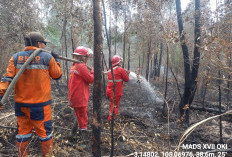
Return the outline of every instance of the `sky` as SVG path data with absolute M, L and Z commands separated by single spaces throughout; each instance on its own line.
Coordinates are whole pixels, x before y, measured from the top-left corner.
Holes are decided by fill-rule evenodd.
M 210 0 L 210 4 L 212 11 L 215 11 L 216 7 L 216 1 L 218 1 L 218 3 L 224 2 L 222 1 L 224 0 Z M 191 0 L 181 0 L 182 10 L 185 10 L 187 6 L 190 1 Z

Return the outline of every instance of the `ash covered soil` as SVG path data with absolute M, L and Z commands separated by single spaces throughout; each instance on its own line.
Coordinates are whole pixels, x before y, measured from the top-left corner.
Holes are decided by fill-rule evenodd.
M 157 152 L 161 157 L 163 152 L 175 151 L 176 147 L 181 136 L 187 127 L 185 126 L 179 126 L 178 103 L 179 102 L 178 93 L 176 93 L 174 83 L 169 86 L 173 86 L 173 90 L 169 90 L 168 93 L 169 97 L 167 102 L 169 107 L 170 114 L 168 115 L 162 113 L 163 109 L 162 95 L 157 92 L 163 93 L 164 89 L 161 84 L 156 84 L 155 90 L 160 99 L 152 99 L 146 90 L 138 86 L 131 86 L 127 84 L 124 84 L 124 94 L 122 97 L 119 108 L 119 114 L 116 119 L 114 132 L 115 146 L 115 155 L 120 156 L 133 156 L 133 152 Z M 84 137 L 78 134 L 78 133 L 70 139 L 70 134 L 75 118 L 74 111 L 70 108 L 67 95 L 68 91 L 67 86 L 63 85 L 52 84 L 52 93 L 53 105 L 52 103 L 53 114 L 54 156 L 59 157 L 87 157 L 91 156 L 91 148 L 92 140 L 91 136 L 92 132 L 91 128 L 92 120 L 92 86 L 91 86 L 88 117 L 89 115 L 88 135 Z M 17 156 L 17 152 L 15 136 L 17 133 L 16 127 L 17 127 L 16 119 L 14 115 L 13 104 L 13 96 L 10 96 L 10 103 L 6 105 L 6 109 L 0 112 L 0 157 L 10 156 L 11 157 Z M 219 119 L 214 119 L 200 126 L 186 139 L 185 144 L 219 144 Z M 110 156 L 111 140 L 110 125 L 107 119 L 109 111 L 109 100 L 103 95 L 102 102 L 102 119 L 101 144 L 102 156 Z M 228 148 L 232 148 L 232 143 L 231 139 L 232 135 L 232 122 L 227 120 L 222 120 L 223 130 L 223 140 L 226 145 L 227 143 Z M 34 132 L 30 144 L 30 156 L 36 157 L 41 155 L 40 143 L 37 135 Z M 199 121 L 214 115 L 211 113 L 195 111 L 193 110 L 190 115 L 190 123 L 192 124 Z M 184 150 L 187 151 L 196 151 L 194 150 Z M 227 156 L 231 156 L 228 152 Z

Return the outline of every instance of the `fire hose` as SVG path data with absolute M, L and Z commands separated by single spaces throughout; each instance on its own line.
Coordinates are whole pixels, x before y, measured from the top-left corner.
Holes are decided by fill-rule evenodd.
M 6 102 L 8 97 L 14 86 L 26 68 L 32 61 L 36 56 L 39 52 L 43 51 L 49 53 L 50 53 L 52 52 L 42 49 L 39 48 L 35 50 L 26 61 L 17 73 L 11 82 L 9 86 L 6 91 L 1 100 L 1 104 L 0 105 L 4 105 Z M 82 63 L 81 61 L 77 60 L 64 57 L 60 56 L 59 56 L 56 58 L 63 60 L 69 61 L 77 63 Z M 86 67 L 90 70 L 92 70 L 92 68 L 88 66 Z

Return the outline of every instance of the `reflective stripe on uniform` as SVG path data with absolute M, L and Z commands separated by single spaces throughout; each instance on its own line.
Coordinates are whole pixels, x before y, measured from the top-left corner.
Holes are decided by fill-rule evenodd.
M 120 79 L 119 80 L 115 80 L 115 82 L 122 82 L 124 80 Z M 108 80 L 108 82 L 113 82 L 113 80 Z
M 15 106 L 20 107 L 41 107 L 49 105 L 52 103 L 52 100 L 48 100 L 48 101 L 41 103 L 21 103 L 15 102 Z
M 30 139 L 32 135 L 32 133 L 28 134 L 22 135 L 17 134 L 19 135 L 16 135 L 16 140 L 19 142 L 24 142 L 30 140 Z
M 75 70 L 70 70 L 70 73 L 74 73 L 78 75 L 79 75 L 79 71 Z
M 48 70 L 49 68 L 50 67 L 46 65 L 42 65 L 38 64 L 40 65 L 29 65 L 25 68 L 28 69 L 41 69 Z M 19 69 L 24 65 L 22 64 L 17 64 L 16 67 L 18 69 Z
M 40 141 L 48 141 L 49 140 L 54 136 L 51 134 L 46 137 L 45 138 L 39 137 Z
M 3 76 L 1 80 L 2 81 L 6 82 L 10 82 L 14 79 L 11 77 Z

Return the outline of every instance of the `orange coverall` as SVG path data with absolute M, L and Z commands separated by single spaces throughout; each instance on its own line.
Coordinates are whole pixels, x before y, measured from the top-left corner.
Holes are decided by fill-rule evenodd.
M 45 52 L 40 52 L 35 58 L 27 67 L 23 73 L 20 77 L 15 86 L 15 116 L 17 116 L 18 129 L 18 133 L 16 137 L 18 145 L 23 145 L 24 142 L 28 143 L 32 135 L 33 128 L 35 128 L 35 131 L 39 138 L 41 142 L 42 150 L 43 154 L 47 152 L 43 152 L 46 148 L 48 146 L 52 144 L 52 132 L 51 109 L 51 90 L 50 77 L 53 79 L 58 79 L 61 77 L 62 73 L 60 66 L 60 63 L 56 62 L 56 61 L 52 55 Z M 37 47 L 27 46 L 24 51 L 16 53 L 11 58 L 8 66 L 7 71 L 4 75 L 0 83 L 0 96 L 2 97 L 8 87 L 10 83 L 21 67 Z
M 77 117 L 79 128 L 82 129 L 87 129 L 88 119 L 87 113 L 88 111 L 87 109 L 89 97 L 89 85 L 91 82 L 92 84 L 94 80 L 93 71 L 89 72 L 89 71 L 85 63 L 77 63 L 73 64 L 70 70 L 70 78 L 68 86 L 69 90 L 69 96 L 70 106 L 74 108 Z
M 129 77 L 125 69 L 121 67 L 117 67 L 117 68 L 113 70 L 113 72 L 115 80 L 116 85 L 115 86 L 115 116 L 115 118 L 118 113 L 120 100 L 122 95 L 123 95 L 123 81 L 127 82 L 129 81 Z M 110 99 L 110 111 L 108 119 L 108 121 L 110 121 L 112 117 L 113 109 L 113 80 L 111 72 L 109 72 L 108 75 L 108 82 L 106 92 L 107 97 Z

